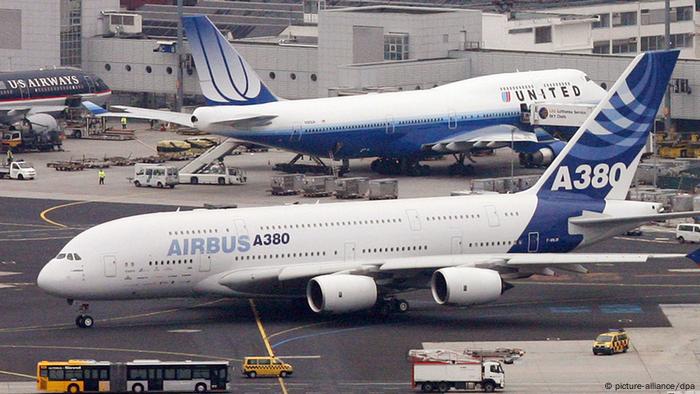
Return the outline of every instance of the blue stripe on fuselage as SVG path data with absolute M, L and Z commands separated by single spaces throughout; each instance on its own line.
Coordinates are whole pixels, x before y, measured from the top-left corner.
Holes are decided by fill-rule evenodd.
M 605 200 L 593 199 L 583 196 L 561 192 L 554 198 L 538 198 L 537 206 L 531 219 L 519 238 L 517 244 L 510 249 L 508 253 L 526 253 L 530 252 L 547 253 L 561 253 L 570 252 L 580 245 L 583 240 L 583 236 L 578 234 L 568 234 L 568 218 L 582 216 L 583 211 L 602 212 L 605 208 Z M 530 233 L 538 233 L 538 247 L 533 251 L 529 244 Z
M 521 123 L 519 115 L 496 116 L 488 118 L 486 114 L 470 114 L 470 118 L 464 119 L 457 115 L 456 127 L 448 128 L 448 117 L 436 116 L 437 121 L 423 122 L 418 119 L 395 119 L 392 133 L 387 132 L 386 121 L 366 122 L 382 125 L 371 127 L 362 127 L 362 125 L 307 125 L 300 131 L 301 137 L 295 139 L 293 130 L 253 131 L 234 131 L 221 133 L 228 136 L 252 142 L 322 157 L 328 157 L 330 151 L 334 152 L 334 158 L 389 157 L 418 157 L 444 154 L 430 150 L 422 151 L 421 147 L 426 144 L 431 144 L 470 131 L 497 125 L 513 125 L 523 129 L 529 128 Z

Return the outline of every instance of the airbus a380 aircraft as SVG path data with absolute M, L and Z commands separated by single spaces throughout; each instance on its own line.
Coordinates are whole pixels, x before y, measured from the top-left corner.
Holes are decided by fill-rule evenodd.
M 521 104 L 544 103 L 573 104 L 597 104 L 607 93 L 581 71 L 564 69 L 500 74 L 469 79 L 426 90 L 300 100 L 281 100 L 267 88 L 256 73 L 206 16 L 187 16 L 183 21 L 194 59 L 202 92 L 209 103 L 189 114 L 116 106 L 134 117 L 161 119 L 241 140 L 315 156 L 339 159 L 379 157 L 371 166 L 379 172 L 421 174 L 428 168 L 419 164 L 419 160 L 434 155 L 461 154 L 454 170 L 461 170 L 465 156 L 474 150 L 515 145 L 517 151 L 529 154 L 536 164 L 548 164 L 565 144 L 543 132 L 535 135 L 532 126 L 521 121 Z
M 208 295 L 239 297 L 306 297 L 309 306 L 314 312 L 343 313 L 373 308 L 407 310 L 408 303 L 394 298 L 397 293 L 430 287 L 436 303 L 444 305 L 471 305 L 494 301 L 511 286 L 503 279 L 527 277 L 552 266 L 585 273 L 584 263 L 643 262 L 650 258 L 682 257 L 674 254 L 567 254 L 573 250 L 612 236 L 651 220 L 697 216 L 700 212 L 662 214 L 658 203 L 624 201 L 678 55 L 678 50 L 639 54 L 533 188 L 516 194 L 432 198 L 256 208 L 157 213 L 124 218 L 97 225 L 76 236 L 39 272 L 38 285 L 50 294 L 73 300 L 107 300 Z M 93 318 L 83 313 L 75 321 L 81 327 L 93 326 Z M 700 251 L 688 256 L 700 261 Z

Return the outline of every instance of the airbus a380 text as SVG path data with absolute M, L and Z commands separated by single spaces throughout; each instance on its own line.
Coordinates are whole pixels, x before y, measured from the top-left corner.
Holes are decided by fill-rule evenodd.
M 343 313 L 373 308 L 407 310 L 408 304 L 394 296 L 405 291 L 429 287 L 438 305 L 471 305 L 494 301 L 511 286 L 504 280 L 526 277 L 552 266 L 585 273 L 584 263 L 621 263 L 682 256 L 675 254 L 582 254 L 569 252 L 652 220 L 696 216 L 699 212 L 661 213 L 657 203 L 624 201 L 632 180 L 666 86 L 678 55 L 677 51 L 643 53 L 636 58 L 532 189 L 515 194 L 413 199 L 386 201 L 160 213 L 129 217 L 97 225 L 76 236 L 41 271 L 37 284 L 49 293 L 72 300 L 109 300 L 139 298 L 214 295 L 237 297 L 304 297 L 314 312 Z M 80 327 L 92 326 L 94 319 L 84 313 L 75 320 Z

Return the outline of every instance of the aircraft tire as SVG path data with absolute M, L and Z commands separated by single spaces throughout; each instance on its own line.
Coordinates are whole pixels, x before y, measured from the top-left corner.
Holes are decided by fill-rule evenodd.
M 83 316 L 81 316 L 82 322 L 82 328 L 92 328 L 94 325 L 94 320 L 91 316 L 87 315 Z

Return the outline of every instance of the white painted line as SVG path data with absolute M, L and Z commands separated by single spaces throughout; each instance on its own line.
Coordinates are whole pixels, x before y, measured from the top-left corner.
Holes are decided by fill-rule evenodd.
M 193 329 L 176 329 L 172 330 L 168 330 L 167 332 L 172 333 L 197 333 L 202 331 L 203 330 Z
M 4 271 L 0 271 L 0 276 L 8 276 L 21 274 L 21 272 L 16 272 Z
M 700 268 L 685 268 L 681 269 L 668 269 L 669 272 L 689 273 L 700 273 Z
M 283 356 L 278 356 L 281 357 L 283 359 L 319 359 L 322 357 L 319 355 L 301 355 L 293 356 L 285 355 Z
M 626 237 L 619 236 L 613 238 L 617 240 L 636 241 L 640 242 L 657 243 L 670 244 L 674 244 L 678 243 L 676 241 L 666 240 L 664 241 L 660 240 L 642 239 L 638 238 Z
M 0 284 L 0 289 L 7 288 L 13 288 L 14 286 L 12 285 Z

